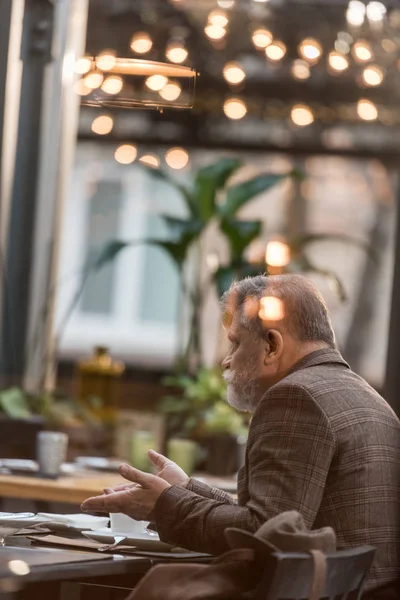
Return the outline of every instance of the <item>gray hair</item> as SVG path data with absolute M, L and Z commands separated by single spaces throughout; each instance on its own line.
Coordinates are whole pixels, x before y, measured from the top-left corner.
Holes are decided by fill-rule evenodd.
M 225 318 L 231 321 L 235 312 L 240 311 L 240 323 L 245 327 L 255 331 L 264 338 L 268 329 L 258 315 L 258 310 L 252 315 L 246 314 L 245 307 L 246 303 L 249 299 L 258 301 L 265 296 L 273 296 L 278 298 L 283 302 L 284 314 L 282 322 L 290 333 L 301 341 L 315 341 L 324 342 L 335 349 L 335 336 L 329 316 L 327 307 L 322 296 L 311 281 L 302 276 L 294 274 L 248 277 L 242 280 L 233 282 L 229 290 L 222 296 L 221 303 Z

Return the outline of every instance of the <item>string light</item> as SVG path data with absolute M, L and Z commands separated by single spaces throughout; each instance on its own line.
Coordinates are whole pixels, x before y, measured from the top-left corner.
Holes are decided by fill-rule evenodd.
M 145 54 L 149 52 L 153 46 L 153 42 L 149 34 L 145 32 L 138 32 L 132 37 L 131 41 L 130 46 L 133 51 L 138 54 Z
M 91 70 L 93 60 L 92 57 L 86 56 L 80 58 L 76 61 L 74 69 L 77 74 L 81 74 L 81 75 L 85 74 Z
M 110 116 L 104 115 L 100 115 L 94 119 L 91 126 L 91 130 L 95 133 L 99 135 L 105 135 L 111 132 L 113 128 L 113 120 Z
M 265 49 L 269 45 L 270 45 L 273 39 L 273 36 L 271 32 L 265 29 L 258 29 L 253 32 L 252 37 L 252 41 L 254 46 L 259 49 Z
M 225 37 L 226 33 L 227 33 L 225 29 L 222 27 L 217 26 L 213 25 L 210 25 L 206 26 L 204 31 L 207 36 L 208 37 L 213 40 L 219 40 Z
M 108 76 L 104 81 L 101 87 L 101 88 L 104 92 L 108 94 L 113 95 L 120 93 L 123 87 L 123 81 L 121 77 L 117 76 Z
M 96 59 L 96 64 L 98 68 L 104 71 L 109 71 L 115 66 L 116 62 L 116 55 L 114 51 L 106 50 L 99 55 Z
M 380 2 L 376 1 L 370 1 L 366 8 L 366 13 L 369 20 L 373 22 L 378 22 L 383 20 L 386 14 L 387 10 L 384 4 Z
M 353 46 L 353 54 L 357 60 L 361 62 L 365 62 L 371 59 L 373 55 L 370 45 L 367 41 L 363 40 L 358 40 Z
M 182 44 L 178 43 L 170 43 L 166 49 L 166 57 L 172 62 L 178 64 L 182 63 L 186 60 L 188 56 L 188 52 L 186 48 Z
M 371 121 L 376 120 L 378 116 L 378 111 L 376 106 L 370 101 L 365 99 L 361 99 L 357 104 L 357 113 L 360 118 L 364 120 Z
M 322 53 L 322 48 L 319 42 L 312 38 L 307 38 L 301 42 L 298 49 L 301 56 L 305 59 L 311 62 L 316 62 L 320 57 Z
M 146 80 L 145 83 L 148 88 L 153 91 L 159 91 L 166 86 L 168 82 L 168 78 L 166 76 L 158 74 L 157 74 L 149 76 Z
M 383 71 L 377 66 L 372 65 L 365 68 L 363 72 L 363 79 L 366 84 L 370 86 L 377 86 L 381 84 L 383 80 Z
M 158 168 L 160 164 L 160 160 L 159 159 L 156 155 L 152 154 L 146 154 L 139 158 L 139 162 L 147 166 L 155 168 Z
M 314 117 L 313 113 L 309 107 L 305 105 L 299 104 L 293 107 L 291 111 L 291 118 L 294 124 L 302 127 L 310 125 L 314 121 Z
M 165 100 L 169 101 L 173 101 L 177 99 L 180 95 L 182 90 L 179 84 L 170 82 L 172 83 L 169 83 L 163 88 L 159 91 L 159 95 Z
M 236 98 L 232 98 L 225 101 L 223 108 L 225 115 L 229 118 L 235 120 L 239 120 L 243 118 L 247 113 L 247 107 L 245 103 L 240 99 Z
M 271 241 L 266 245 L 265 260 L 268 265 L 274 267 L 283 267 L 289 264 L 290 260 L 290 250 L 289 246 L 285 243 L 280 241 Z
M 176 147 L 167 151 L 165 156 L 165 160 L 168 166 L 173 169 L 178 170 L 182 169 L 187 166 L 189 160 L 189 156 L 186 150 L 182 148 Z
M 137 156 L 137 148 L 130 144 L 122 144 L 116 149 L 114 154 L 115 160 L 121 164 L 130 164 L 134 162 Z
M 229 83 L 234 85 L 239 84 L 245 79 L 246 75 L 242 67 L 238 63 L 234 62 L 229 62 L 224 66 L 223 73 L 225 80 Z
M 285 55 L 287 50 L 285 44 L 280 41 L 274 40 L 270 45 L 266 47 L 265 52 L 267 57 L 271 60 L 276 62 L 281 60 Z
M 329 64 L 332 69 L 336 71 L 340 71 L 341 72 L 345 70 L 349 67 L 349 62 L 347 58 L 341 54 L 337 52 L 330 52 L 328 59 Z
M 94 71 L 94 72 L 89 73 L 84 79 L 84 85 L 89 88 L 93 90 L 99 88 L 102 84 L 104 79 L 104 75 L 102 73 Z
M 292 75 L 297 79 L 302 80 L 308 79 L 310 76 L 310 68 L 308 63 L 307 62 L 300 59 L 295 59 L 292 64 L 291 71 Z
M 225 28 L 229 21 L 227 14 L 222 10 L 217 9 L 208 14 L 208 23 L 216 27 L 218 27 Z
M 365 4 L 358 0 L 351 0 L 349 3 L 348 9 L 346 13 L 346 19 L 349 24 L 355 26 L 361 26 L 364 22 L 366 10 Z

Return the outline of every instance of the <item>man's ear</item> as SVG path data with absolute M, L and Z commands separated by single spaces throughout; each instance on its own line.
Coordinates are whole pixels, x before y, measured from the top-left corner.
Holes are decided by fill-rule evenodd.
M 272 329 L 267 332 L 266 337 L 265 347 L 264 364 L 267 365 L 271 364 L 280 358 L 282 354 L 284 345 L 283 338 L 281 334 L 278 330 Z

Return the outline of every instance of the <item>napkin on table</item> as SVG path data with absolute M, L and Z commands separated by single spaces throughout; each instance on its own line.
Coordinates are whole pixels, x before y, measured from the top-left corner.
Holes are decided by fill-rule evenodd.
M 66 525 L 82 529 L 95 530 L 108 527 L 109 523 L 109 517 L 103 517 L 93 516 L 81 513 L 75 514 L 65 514 L 43 513 L 38 513 L 37 516 L 41 519 L 59 523 L 63 523 Z

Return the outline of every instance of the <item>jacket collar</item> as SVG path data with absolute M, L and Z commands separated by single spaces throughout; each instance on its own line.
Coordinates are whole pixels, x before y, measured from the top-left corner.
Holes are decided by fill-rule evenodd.
M 348 369 L 351 368 L 338 351 L 330 348 L 325 348 L 323 349 L 317 350 L 305 356 L 292 367 L 287 375 L 289 375 L 296 371 L 306 368 L 318 365 L 325 364 L 339 364 Z

